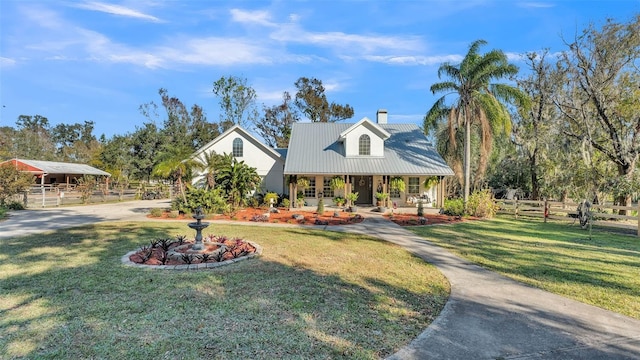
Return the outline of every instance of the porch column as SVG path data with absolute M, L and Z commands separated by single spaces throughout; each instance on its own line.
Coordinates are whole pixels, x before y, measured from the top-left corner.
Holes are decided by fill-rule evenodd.
M 43 209 L 45 206 L 45 195 L 46 197 L 44 184 L 45 182 L 45 173 L 42 173 L 41 176 L 41 186 L 42 204 Z
M 444 176 L 441 176 L 440 179 L 439 184 L 438 182 L 437 193 L 438 198 L 437 201 L 437 206 L 440 208 L 442 208 L 444 204 Z
M 354 204 L 350 204 L 350 202 L 346 200 L 347 199 L 347 195 L 351 193 L 352 189 L 351 188 L 351 177 L 350 175 L 346 175 L 345 195 L 345 201 L 349 206 L 353 205 Z
M 297 191 L 298 193 L 297 187 L 298 189 L 297 183 L 297 179 L 298 179 L 297 175 L 292 175 L 290 178 L 290 186 L 292 187 L 292 191 L 290 193 L 290 198 L 291 205 L 293 208 L 297 208 Z

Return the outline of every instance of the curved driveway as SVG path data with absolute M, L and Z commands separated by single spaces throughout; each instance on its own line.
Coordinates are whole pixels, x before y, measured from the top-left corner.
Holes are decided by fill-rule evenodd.
M 355 232 L 375 236 L 403 247 L 437 267 L 448 279 L 451 285 L 451 295 L 441 314 L 428 328 L 408 345 L 389 358 L 394 360 L 407 359 L 640 359 L 640 321 L 528 286 L 479 267 L 378 216 L 368 216 L 363 223 L 346 226 L 325 227 L 326 230 Z M 8 220 L 0 223 L 0 238 L 17 236 L 104 221 L 144 219 L 150 207 L 167 206 L 167 200 L 145 201 L 13 212 Z

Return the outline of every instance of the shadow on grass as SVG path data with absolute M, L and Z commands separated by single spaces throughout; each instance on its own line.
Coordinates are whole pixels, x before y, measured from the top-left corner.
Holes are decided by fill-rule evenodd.
M 607 233 L 596 233 L 591 240 L 585 237 L 584 230 L 557 223 L 546 223 L 499 218 L 490 221 L 468 222 L 445 227 L 417 228 L 413 232 L 482 266 L 536 286 L 586 302 L 634 317 L 640 317 L 640 308 L 635 300 L 640 296 L 640 280 L 637 276 L 640 266 L 640 242 L 637 238 Z
M 305 245 L 315 242 L 321 243 L 312 256 L 328 258 L 340 257 L 342 251 L 355 251 L 374 243 L 381 257 L 401 249 L 376 240 L 330 232 L 289 228 L 277 229 L 225 226 L 216 226 L 211 233 L 247 238 L 261 244 L 268 255 L 212 271 L 161 271 L 126 267 L 119 263 L 121 256 L 154 238 L 193 233 L 182 224 L 145 223 L 141 225 L 125 223 L 110 223 L 97 226 L 86 226 L 47 234 L 0 240 L 0 357 L 53 358 L 248 358 L 256 359 L 289 358 L 376 358 L 389 355 L 418 335 L 442 309 L 448 295 L 446 279 L 417 289 L 386 274 L 355 275 L 291 260 L 304 255 Z M 415 279 L 425 279 L 424 273 L 440 273 L 414 258 L 409 265 L 419 271 Z

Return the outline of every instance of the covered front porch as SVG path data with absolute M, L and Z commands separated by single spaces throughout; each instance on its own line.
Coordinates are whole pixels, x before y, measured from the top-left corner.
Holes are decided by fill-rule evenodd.
M 340 205 L 340 201 L 344 201 L 344 205 L 372 206 L 383 206 L 389 208 L 416 208 L 421 201 L 425 208 L 439 208 L 443 206 L 444 198 L 444 176 L 432 175 L 387 175 L 365 174 L 332 175 L 320 174 L 291 175 L 288 180 L 289 198 L 292 207 L 317 206 L 321 198 L 325 205 Z M 357 193 L 357 199 L 353 195 Z

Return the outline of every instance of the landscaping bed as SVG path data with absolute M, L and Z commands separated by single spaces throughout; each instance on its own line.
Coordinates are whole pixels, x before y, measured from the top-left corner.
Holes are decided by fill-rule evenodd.
M 232 221 L 261 222 L 292 224 L 321 225 L 347 225 L 361 222 L 365 219 L 362 215 L 341 210 L 331 211 L 326 211 L 322 214 L 312 211 L 306 211 L 292 210 L 281 208 L 275 208 L 272 213 L 269 208 L 245 208 L 230 214 L 208 214 L 203 221 L 227 220 Z M 192 220 L 191 214 L 175 214 L 173 215 L 169 212 L 163 212 L 160 216 L 156 217 L 149 215 L 150 218 L 159 218 L 179 220 L 184 219 Z
M 424 225 L 447 224 L 458 223 L 464 221 L 476 219 L 477 218 L 455 216 L 436 214 L 425 214 L 421 217 L 416 214 L 406 213 L 394 213 L 383 215 L 389 220 L 401 226 L 415 226 Z

